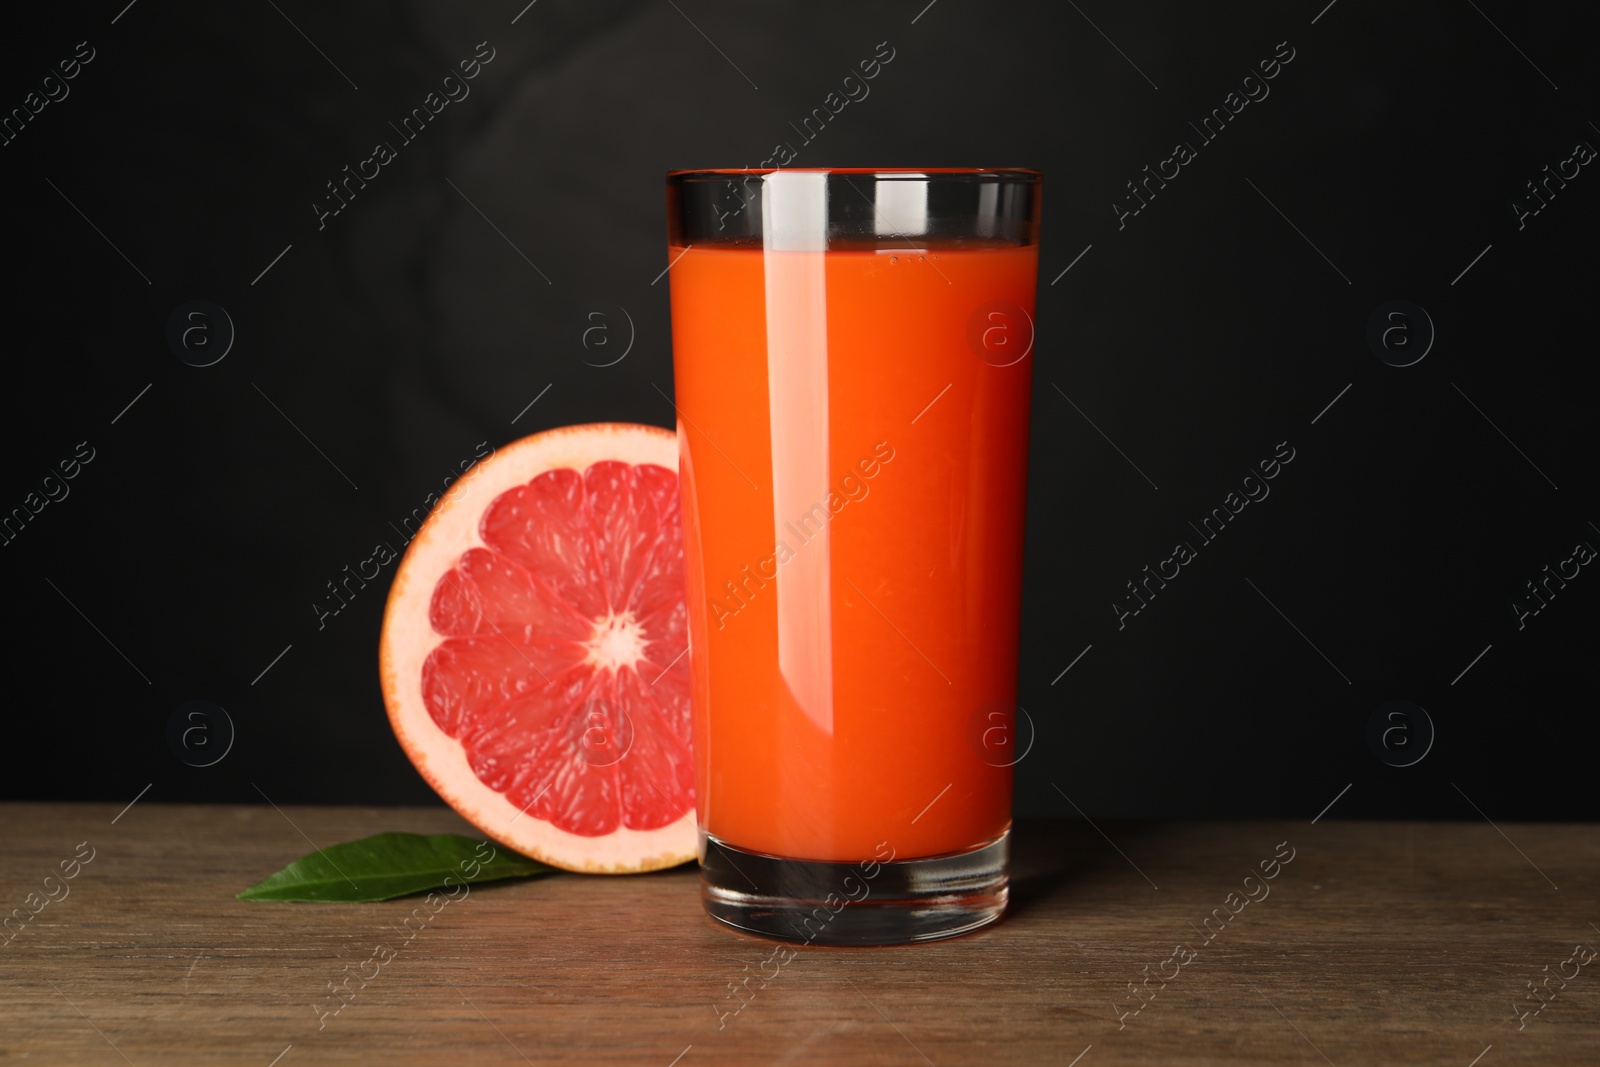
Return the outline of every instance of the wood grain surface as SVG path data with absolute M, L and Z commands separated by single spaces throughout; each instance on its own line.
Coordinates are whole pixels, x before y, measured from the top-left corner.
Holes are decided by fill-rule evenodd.
M 1593 825 L 1292 822 L 1122 824 L 1038 823 L 1018 827 L 1013 906 L 1004 922 L 970 936 L 916 947 L 802 948 L 782 967 L 771 961 L 773 944 L 720 928 L 702 914 L 692 868 L 632 877 L 562 876 L 487 886 L 405 925 L 422 899 L 355 905 L 235 902 L 233 893 L 311 849 L 387 830 L 470 832 L 448 810 L 166 806 L 145 798 L 119 815 L 118 805 L 0 805 L 0 912 L 14 917 L 0 937 L 0 1059 L 48 1064 L 634 1064 L 687 1067 L 708 1063 L 944 1065 L 967 1064 L 1437 1064 L 1452 1067 L 1600 1063 L 1600 959 L 1583 967 L 1574 946 L 1600 947 L 1600 834 Z M 1293 852 L 1268 882 L 1259 864 Z

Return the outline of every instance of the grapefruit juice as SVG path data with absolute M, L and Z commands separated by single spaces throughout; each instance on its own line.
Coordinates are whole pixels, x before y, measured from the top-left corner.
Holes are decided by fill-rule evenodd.
M 963 851 L 997 838 L 1010 822 L 1011 769 L 990 755 L 1014 701 L 1031 357 L 1003 367 L 979 358 L 968 342 L 968 318 L 985 303 L 1033 309 L 1035 247 L 928 252 L 886 249 L 813 253 L 673 248 L 672 291 L 686 541 L 691 621 L 700 819 L 706 831 L 736 846 L 776 856 L 844 861 L 870 858 L 885 840 L 901 859 Z M 769 372 L 767 266 L 773 257 L 819 260 L 825 307 L 825 349 L 798 382 L 774 383 Z M 803 286 L 775 293 L 783 320 L 804 319 L 814 298 Z M 807 263 L 774 264 L 779 276 L 807 274 Z
M 991 920 L 1004 905 L 1004 842 L 1010 820 L 1036 264 L 1037 177 L 1016 179 L 1026 198 L 1025 240 L 1007 239 L 994 217 L 953 238 L 935 216 L 937 172 L 832 172 L 741 173 L 752 198 L 733 226 L 688 226 L 696 191 L 669 192 L 671 305 L 691 668 L 697 804 L 707 909 L 731 925 L 789 938 L 880 942 L 945 936 Z M 885 878 L 862 890 L 877 903 L 916 904 L 973 892 L 967 912 L 911 926 L 830 915 L 819 932 L 792 898 L 836 897 L 893 865 L 983 855 L 934 895 L 926 877 Z M 860 210 L 842 183 L 857 174 L 878 185 Z M 885 218 L 885 210 L 910 204 L 921 214 L 907 223 Z M 721 880 L 722 856 L 750 873 Z M 979 207 L 997 197 L 963 186 Z M 883 189 L 901 176 L 922 187 Z M 784 930 L 779 913 L 801 917 Z

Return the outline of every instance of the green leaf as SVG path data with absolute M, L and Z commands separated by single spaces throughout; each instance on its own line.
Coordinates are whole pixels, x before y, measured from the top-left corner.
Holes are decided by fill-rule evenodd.
M 238 900 L 350 902 L 378 901 L 443 887 L 483 881 L 555 873 L 555 869 L 492 843 L 454 834 L 422 835 L 390 832 L 312 852 L 236 895 Z

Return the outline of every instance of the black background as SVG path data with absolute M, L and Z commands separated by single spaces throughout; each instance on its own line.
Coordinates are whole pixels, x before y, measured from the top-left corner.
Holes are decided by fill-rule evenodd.
M 555 425 L 612 419 L 672 425 L 667 285 L 661 176 L 668 168 L 753 165 L 789 140 L 801 166 L 1033 165 L 1046 171 L 1020 699 L 1038 733 L 1018 772 L 1018 813 L 1100 817 L 1282 815 L 1368 817 L 1592 819 L 1600 815 L 1581 726 L 1595 708 L 1592 620 L 1600 580 L 1586 568 L 1520 630 L 1510 599 L 1583 540 L 1600 545 L 1593 467 L 1592 256 L 1600 177 L 1589 165 L 1520 229 L 1512 201 L 1582 140 L 1597 146 L 1593 20 L 1577 6 L 1449 3 L 1045 4 L 545 0 L 472 5 L 110 2 L 13 13 L 0 48 L 0 108 L 14 108 L 83 40 L 96 56 L 0 153 L 6 212 L 4 455 L 0 508 L 10 513 L 84 440 L 95 458 L 0 550 L 8 618 L 5 797 L 177 800 L 398 803 L 434 800 L 391 737 L 376 680 L 377 632 L 391 568 L 321 630 L 312 603 L 477 450 Z M 320 231 L 313 202 L 483 40 L 496 55 L 470 89 Z M 1121 630 L 1111 603 L 1284 440 L 1296 458 L 1200 557 Z M 1142 212 L 1119 225 L 1113 205 L 1282 41 L 1295 58 Z M 226 707 L 238 734 L 225 760 L 187 767 L 166 740 L 173 710 L 196 698 Z M 1387 767 L 1368 742 L 1368 717 L 1392 698 L 1425 707 L 1438 735 L 1415 766 Z M 225 307 L 237 335 L 225 360 L 189 367 L 166 340 L 173 309 L 198 298 Z M 1421 363 L 1387 366 L 1366 340 L 1373 310 L 1397 298 L 1424 307 L 1438 335 Z M 895 55 L 859 100 L 803 147 L 791 129 L 885 40 Z M 634 322 L 634 347 L 616 366 L 581 340 L 594 311 Z

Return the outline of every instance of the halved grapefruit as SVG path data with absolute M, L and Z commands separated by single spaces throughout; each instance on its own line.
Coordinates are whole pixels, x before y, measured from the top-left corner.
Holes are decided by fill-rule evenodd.
M 623 874 L 675 866 L 696 853 L 686 616 L 675 435 L 658 427 L 610 423 L 560 428 L 524 438 L 493 453 L 449 489 L 410 544 L 398 569 L 386 607 L 379 655 L 383 695 L 398 740 L 417 769 L 442 798 L 485 834 L 524 854 L 567 870 Z

